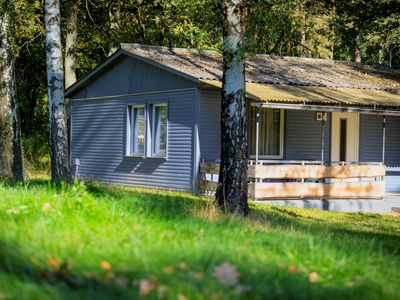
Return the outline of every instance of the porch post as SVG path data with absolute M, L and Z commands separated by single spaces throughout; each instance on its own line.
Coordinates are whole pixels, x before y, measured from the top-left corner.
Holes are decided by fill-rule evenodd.
M 382 131 L 383 135 L 382 148 L 382 162 L 384 165 L 385 159 L 385 151 L 386 145 L 385 147 L 386 141 L 386 116 L 383 116 L 383 126 Z
M 322 118 L 322 127 L 321 125 L 322 130 L 321 137 L 321 165 L 325 164 L 324 163 L 324 155 L 325 139 L 325 114 L 323 111 Z
M 259 128 L 260 110 L 260 106 L 261 105 L 257 104 L 256 115 L 256 139 L 255 160 L 255 164 L 258 165 L 259 149 Z

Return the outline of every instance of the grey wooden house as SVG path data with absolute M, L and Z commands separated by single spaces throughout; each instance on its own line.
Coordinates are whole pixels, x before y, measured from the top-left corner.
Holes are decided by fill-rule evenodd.
M 249 167 L 250 195 L 256 198 L 305 196 L 326 197 L 382 197 L 385 192 L 400 192 L 400 84 L 400 72 L 382 67 L 357 64 L 348 62 L 263 55 L 256 55 L 247 59 L 246 73 L 249 123 Z M 123 43 L 117 52 L 66 91 L 66 97 L 71 100 L 70 128 L 70 151 L 72 164 L 79 162 L 79 176 L 116 184 L 194 191 L 198 190 L 200 181 L 215 181 L 217 170 L 214 163 L 219 159 L 220 143 L 219 138 L 220 122 L 221 52 L 177 49 Z

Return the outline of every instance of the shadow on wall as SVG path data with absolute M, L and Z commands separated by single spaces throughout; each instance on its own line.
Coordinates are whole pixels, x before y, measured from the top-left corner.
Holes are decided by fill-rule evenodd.
M 158 169 L 161 164 L 165 163 L 165 160 L 161 159 L 150 159 L 152 160 L 147 159 L 147 160 L 139 158 L 123 158 L 123 159 L 119 165 L 115 168 L 114 172 L 120 173 L 124 173 L 131 174 L 129 173 L 146 174 L 152 174 Z

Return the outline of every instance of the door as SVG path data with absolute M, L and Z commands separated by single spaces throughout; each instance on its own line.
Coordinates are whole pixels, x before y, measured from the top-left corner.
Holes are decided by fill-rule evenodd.
M 332 124 L 331 147 L 331 161 L 349 161 L 358 162 L 359 156 L 359 113 L 343 113 L 333 112 L 332 115 Z

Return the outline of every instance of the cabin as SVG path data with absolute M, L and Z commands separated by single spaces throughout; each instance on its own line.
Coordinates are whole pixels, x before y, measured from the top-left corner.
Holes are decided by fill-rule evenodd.
M 248 120 L 249 196 L 255 199 L 284 198 L 383 198 L 387 193 L 400 192 L 400 71 L 384 67 L 341 61 L 265 55 L 249 55 L 246 61 L 246 98 L 248 102 Z M 171 48 L 122 43 L 120 49 L 83 78 L 65 91 L 70 104 L 70 151 L 72 168 L 77 176 L 98 180 L 114 184 L 208 193 L 214 190 L 218 177 L 218 161 L 220 153 L 220 120 L 222 57 L 221 52 Z

